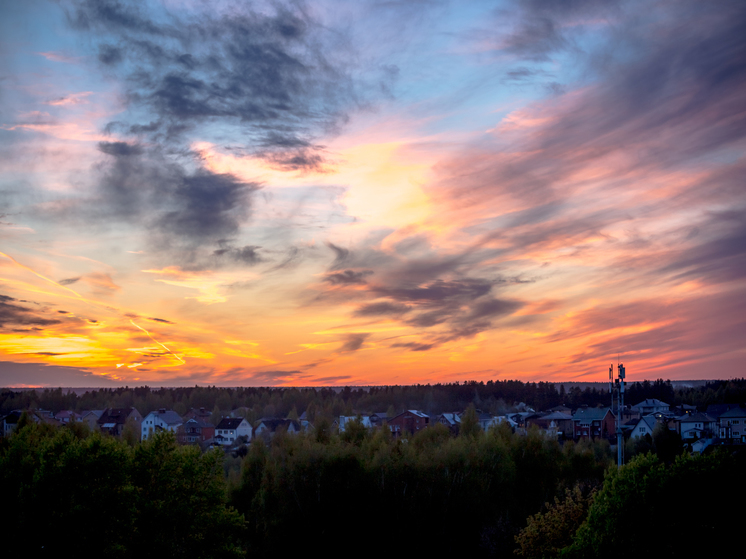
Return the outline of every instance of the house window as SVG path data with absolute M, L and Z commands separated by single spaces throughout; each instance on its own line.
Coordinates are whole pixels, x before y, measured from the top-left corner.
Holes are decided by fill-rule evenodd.
M 736 420 L 738 419 L 732 421 L 733 426 L 734 425 L 738 425 L 740 424 L 740 420 Z

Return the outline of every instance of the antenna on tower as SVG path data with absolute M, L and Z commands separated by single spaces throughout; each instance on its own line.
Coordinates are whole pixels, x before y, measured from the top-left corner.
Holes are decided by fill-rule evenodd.
M 611 395 L 611 410 L 613 414 L 615 409 L 614 403 L 616 399 L 616 404 L 615 423 L 617 439 L 617 457 L 618 467 L 622 466 L 624 462 L 624 444 L 623 435 L 621 427 L 623 414 L 626 370 L 623 364 L 619 363 L 619 353 L 618 355 L 618 363 L 617 367 L 618 373 L 617 379 L 613 379 L 613 363 L 609 369 L 609 388 Z

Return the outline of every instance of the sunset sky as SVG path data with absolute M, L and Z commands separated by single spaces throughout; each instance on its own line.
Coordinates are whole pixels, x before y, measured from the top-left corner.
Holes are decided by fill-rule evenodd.
M 746 2 L 697 0 L 438 2 L 312 1 L 304 2 L 0 0 L 0 386 L 351 385 L 429 383 L 495 379 L 605 381 L 609 364 L 623 360 L 630 380 L 732 378 L 746 374 Z

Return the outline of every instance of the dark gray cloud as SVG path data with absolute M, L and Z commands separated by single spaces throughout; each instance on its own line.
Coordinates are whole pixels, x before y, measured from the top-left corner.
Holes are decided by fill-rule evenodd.
M 8 387 L 19 386 L 42 386 L 57 387 L 61 386 L 74 387 L 112 387 L 117 386 L 117 382 L 101 375 L 97 375 L 85 369 L 42 364 L 38 363 L 18 363 L 10 361 L 0 361 L 0 386 Z
M 61 285 L 70 285 L 75 283 L 82 279 L 81 277 L 72 277 L 74 278 L 69 278 L 63 279 L 58 282 Z
M 154 317 L 147 317 L 148 319 L 149 320 L 167 324 L 174 324 L 174 323 L 168 320 L 160 318 Z
M 365 284 L 365 289 L 344 292 L 348 298 L 366 298 L 375 297 L 375 301 L 362 304 L 353 312 L 353 316 L 377 319 L 395 320 L 420 330 L 426 341 L 393 343 L 391 347 L 405 348 L 414 351 L 425 351 L 452 340 L 472 337 L 481 332 L 493 328 L 495 321 L 513 314 L 523 306 L 522 302 L 506 299 L 499 299 L 489 296 L 495 286 L 506 283 L 501 278 L 490 280 L 478 278 L 464 278 L 448 280 L 439 279 L 423 284 L 397 283 L 398 275 L 389 271 L 386 279 L 388 283 Z
M 340 62 L 339 36 L 315 22 L 301 3 L 273 3 L 270 11 L 256 10 L 249 4 L 237 4 L 228 9 L 218 6 L 194 7 L 190 14 L 168 11 L 155 4 L 114 0 L 71 0 L 62 2 L 73 28 L 88 35 L 97 45 L 99 61 L 112 73 L 125 81 L 131 106 L 147 110 L 151 116 L 147 122 L 129 123 L 131 133 L 150 134 L 162 139 L 179 135 L 193 126 L 218 120 L 240 125 L 248 145 L 253 145 L 258 153 L 283 169 L 316 169 L 324 158 L 310 139 L 320 132 L 333 129 L 346 119 L 346 110 L 357 104 L 357 95 L 344 64 Z
M 348 270 L 327 273 L 324 277 L 324 281 L 334 285 L 359 285 L 366 284 L 365 278 L 373 274 L 373 270 L 364 270 L 360 271 Z
M 359 350 L 370 335 L 370 333 L 351 333 L 346 336 L 346 340 L 343 344 L 339 349 L 338 352 L 353 352 Z
M 374 293 L 399 301 L 422 302 L 435 302 L 452 301 L 457 302 L 473 300 L 489 293 L 493 286 L 493 282 L 481 279 L 468 279 L 446 281 L 439 279 L 423 286 L 405 286 L 399 287 L 375 286 L 371 288 Z
M 232 246 L 230 242 L 225 240 L 218 241 L 219 248 L 213 251 L 213 255 L 220 257 L 226 257 L 238 262 L 249 265 L 254 265 L 264 261 L 258 251 L 262 247 L 258 246 L 250 246 L 236 247 Z
M 18 300 L 10 296 L 0 295 L 0 329 L 4 329 L 7 325 L 28 326 L 49 326 L 62 323 L 62 320 L 45 318 L 42 312 L 17 304 Z
M 732 211 L 714 214 L 711 219 L 715 224 L 709 223 L 706 229 L 712 229 L 718 225 L 726 229 L 721 234 L 714 238 L 695 245 L 674 254 L 670 262 L 656 271 L 665 275 L 672 274 L 675 280 L 700 279 L 712 284 L 736 281 L 743 281 L 746 277 L 746 213 Z
M 338 246 L 330 242 L 326 242 L 327 246 L 334 251 L 336 257 L 330 268 L 332 269 L 336 269 L 344 263 L 350 256 L 350 250 Z
M 259 188 L 259 184 L 240 181 L 232 175 L 215 173 L 200 167 L 190 171 L 183 165 L 167 156 L 156 146 L 148 150 L 122 142 L 101 142 L 98 148 L 107 156 L 97 169 L 97 182 L 91 196 L 51 207 L 53 216 L 105 226 L 115 223 L 125 223 L 150 231 L 149 239 L 154 252 L 178 252 L 183 265 L 204 266 L 212 258 L 223 257 L 242 264 L 253 264 L 261 261 L 255 246 L 236 247 L 225 240 L 239 234 L 242 225 L 250 216 L 253 193 Z
M 98 147 L 101 152 L 113 156 L 131 156 L 143 154 L 143 151 L 141 147 L 135 144 L 130 144 L 126 142 L 99 142 Z
M 519 0 L 514 3 L 517 10 L 509 12 L 500 9 L 496 10 L 496 17 L 500 20 L 515 14 L 510 31 L 504 35 L 499 45 L 501 50 L 525 60 L 538 61 L 547 61 L 553 53 L 571 48 L 577 48 L 576 37 L 582 30 L 581 23 L 615 16 L 618 12 L 617 7 L 619 3 L 615 0 L 572 0 L 557 2 L 549 0 L 533 0 L 529 1 Z
M 540 117 L 550 116 L 546 124 L 528 132 L 511 145 L 509 158 L 504 147 L 488 140 L 453 165 L 442 165 L 443 174 L 459 178 L 444 181 L 448 196 L 458 198 L 461 204 L 480 204 L 492 196 L 510 195 L 536 205 L 557 202 L 566 198 L 568 186 L 583 168 L 621 150 L 627 154 L 628 168 L 612 186 L 624 189 L 627 185 L 624 175 L 659 170 L 719 156 L 720 151 L 741 142 L 746 134 L 746 97 L 740 93 L 746 88 L 746 3 L 721 1 L 717 10 L 706 10 L 700 2 L 692 1 L 625 4 L 623 10 L 607 2 L 556 2 L 569 8 L 554 8 L 544 4 L 526 4 L 523 9 L 527 18 L 544 18 L 553 22 L 549 28 L 567 33 L 580 32 L 585 22 L 592 21 L 597 10 L 608 14 L 608 19 L 598 18 L 593 25 L 603 25 L 602 43 L 578 57 L 586 81 L 573 97 L 561 97 L 546 105 Z M 545 46 L 540 34 L 536 51 L 544 54 L 556 46 Z M 709 188 L 708 196 L 718 196 L 717 190 L 730 187 L 729 183 Z M 639 16 L 640 8 L 651 11 L 646 19 Z M 532 34 L 527 32 L 524 39 L 530 42 Z
M 354 313 L 355 316 L 367 316 L 371 317 L 376 316 L 400 316 L 412 310 L 411 306 L 384 301 L 360 306 Z

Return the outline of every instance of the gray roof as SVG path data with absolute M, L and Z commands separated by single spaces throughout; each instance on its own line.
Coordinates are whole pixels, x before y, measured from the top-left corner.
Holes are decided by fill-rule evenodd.
M 178 425 L 183 423 L 183 420 L 179 414 L 172 410 L 161 411 L 159 410 L 151 412 L 151 413 L 158 416 L 162 421 L 168 425 Z
M 240 418 L 224 417 L 216 427 L 216 429 L 229 430 L 237 429 L 241 423 L 245 418 Z
M 720 415 L 720 418 L 743 417 L 746 416 L 746 409 L 739 407 L 732 408 L 725 412 Z
M 579 408 L 573 416 L 573 420 L 602 420 L 610 410 L 607 406 L 604 408 Z
M 635 429 L 641 422 L 648 426 L 652 431 L 658 422 L 653 414 L 645 416 L 641 417 L 639 421 L 635 425 Z
M 555 411 L 539 417 L 539 419 L 546 420 L 570 420 L 573 418 L 571 414 Z
M 703 413 L 697 413 L 691 414 L 681 416 L 677 418 L 681 423 L 688 422 L 686 423 L 693 422 L 698 422 L 707 423 L 712 422 L 715 420 L 707 415 Z
M 648 407 L 653 406 L 658 407 L 663 406 L 668 407 L 670 405 L 657 399 L 645 399 L 645 400 L 631 407 L 633 408 Z

